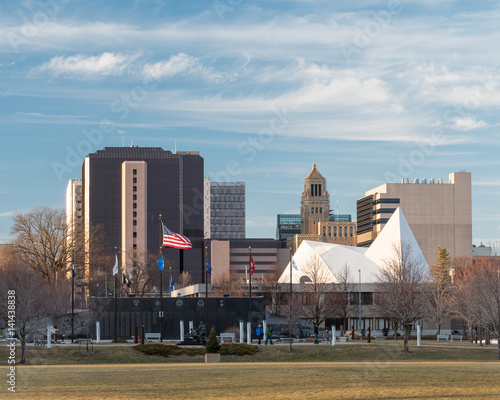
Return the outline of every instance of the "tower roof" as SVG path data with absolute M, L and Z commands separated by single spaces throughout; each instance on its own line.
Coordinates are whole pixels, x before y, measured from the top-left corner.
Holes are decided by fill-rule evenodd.
M 313 163 L 312 169 L 311 171 L 306 178 L 306 179 L 315 178 L 319 178 L 324 179 L 324 178 L 321 174 L 317 169 L 317 164 L 315 163 Z

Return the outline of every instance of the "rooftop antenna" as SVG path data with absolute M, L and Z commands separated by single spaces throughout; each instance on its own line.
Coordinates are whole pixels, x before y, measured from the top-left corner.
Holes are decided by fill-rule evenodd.
M 174 153 L 175 155 L 177 151 L 176 148 L 176 142 L 173 143 L 175 143 L 174 147 L 175 145 L 174 149 Z
M 131 146 L 129 147 L 133 147 L 133 140 L 131 140 Z

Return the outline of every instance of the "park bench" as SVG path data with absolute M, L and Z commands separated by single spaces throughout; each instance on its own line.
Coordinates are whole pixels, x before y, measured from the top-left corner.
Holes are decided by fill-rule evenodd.
M 340 343 L 348 343 L 349 339 L 349 337 L 345 336 L 341 336 L 337 338 L 337 342 Z
M 288 337 L 283 337 L 282 339 L 284 343 L 288 343 L 289 345 L 290 341 L 290 338 Z M 294 340 L 293 337 L 291 340 L 293 345 Z
M 223 344 L 225 339 L 231 339 L 232 343 L 235 343 L 235 333 L 221 333 L 219 337 L 220 339 L 220 343 Z
M 456 334 L 452 334 L 451 337 L 451 342 L 453 342 L 455 340 L 460 340 L 458 341 L 462 342 L 463 336 L 464 335 Z
M 447 335 L 439 334 L 441 335 L 437 335 L 437 341 L 440 342 L 438 341 L 443 340 L 448 341 L 449 339 L 449 335 Z
M 328 344 L 332 342 L 332 338 L 331 333 L 328 333 L 324 332 L 322 336 L 322 340 L 323 344 Z
M 155 333 L 149 332 L 151 333 L 145 333 L 145 340 L 147 344 L 150 341 L 156 340 L 159 342 L 161 337 L 161 333 Z

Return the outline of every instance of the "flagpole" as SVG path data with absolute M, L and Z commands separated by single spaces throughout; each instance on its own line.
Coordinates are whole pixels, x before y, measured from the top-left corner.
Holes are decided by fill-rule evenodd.
M 249 246 L 249 289 L 249 305 L 248 318 L 248 322 L 252 323 L 251 322 L 251 303 L 252 289 L 251 285 L 252 273 L 252 266 L 251 262 L 252 258 L 251 257 L 251 246 Z
M 205 288 L 206 292 L 205 301 L 205 324 L 207 330 L 209 326 L 208 321 L 208 276 L 207 269 L 208 267 L 207 265 L 208 253 L 206 244 L 204 248 L 205 250 L 205 261 L 204 259 L 205 267 L 205 273 L 204 271 L 205 279 Z
M 117 277 L 118 273 L 114 274 L 114 321 L 115 329 L 114 342 L 117 343 Z M 117 260 L 117 247 L 114 248 L 115 252 L 115 260 Z
M 72 332 L 71 337 L 71 343 L 73 343 L 74 339 L 74 293 L 74 286 L 75 270 L 74 257 L 74 253 L 73 251 L 73 255 L 72 274 L 72 308 L 71 327 Z
M 162 288 L 163 276 L 162 278 L 163 269 L 160 269 L 160 342 L 162 342 L 163 338 L 163 307 L 162 292 Z M 160 258 L 162 254 L 163 240 L 163 228 L 162 219 L 161 221 L 162 214 L 159 214 L 160 226 L 161 235 L 160 236 Z
M 293 263 L 292 248 L 290 248 L 290 307 L 290 323 L 289 332 L 290 346 L 290 350 L 292 350 L 292 331 L 293 311 L 292 290 L 292 277 Z

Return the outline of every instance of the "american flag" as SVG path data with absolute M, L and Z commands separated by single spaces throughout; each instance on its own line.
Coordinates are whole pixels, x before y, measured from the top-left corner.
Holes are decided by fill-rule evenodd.
M 255 264 L 252 256 L 250 256 L 250 275 L 254 275 L 253 274 L 255 270 Z
M 176 248 L 181 249 L 191 249 L 192 245 L 191 241 L 186 237 L 182 235 L 175 233 L 171 231 L 162 223 L 163 229 L 163 246 Z

